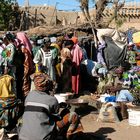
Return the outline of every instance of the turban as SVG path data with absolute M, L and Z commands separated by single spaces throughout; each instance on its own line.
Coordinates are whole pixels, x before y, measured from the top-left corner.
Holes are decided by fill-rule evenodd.
M 108 70 L 106 68 L 102 67 L 103 68 L 99 68 L 98 73 L 99 74 L 103 74 L 105 76 L 107 74 Z
M 52 37 L 50 38 L 51 42 L 52 43 L 56 42 L 56 37 Z
M 46 74 L 40 73 L 36 73 L 34 76 L 33 80 L 34 82 L 35 88 L 40 91 L 47 91 L 45 90 L 49 87 L 47 87 L 48 85 L 47 84 L 49 80 L 49 78 Z
M 78 42 L 78 38 L 76 37 L 72 37 L 71 39 L 74 43 L 75 44 L 79 43 Z

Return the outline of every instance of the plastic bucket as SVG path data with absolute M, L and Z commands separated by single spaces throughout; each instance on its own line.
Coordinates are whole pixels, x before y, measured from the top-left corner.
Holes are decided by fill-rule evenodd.
M 134 110 L 128 109 L 128 119 L 129 125 L 136 126 L 140 126 L 140 111 L 138 110 Z

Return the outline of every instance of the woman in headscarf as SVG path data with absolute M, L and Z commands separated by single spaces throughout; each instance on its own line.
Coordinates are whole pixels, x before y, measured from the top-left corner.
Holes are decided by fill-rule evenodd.
M 10 75 L 14 77 L 15 79 L 15 75 L 16 69 L 14 63 L 15 65 L 15 58 L 16 48 L 13 42 L 14 42 L 14 39 L 12 34 L 8 32 L 8 34 L 7 32 L 3 38 L 3 42 L 6 46 L 3 50 L 1 55 L 3 59 L 2 60 L 0 63 L 4 66 L 5 73 Z
M 32 56 L 32 47 L 30 41 L 24 32 L 18 32 L 17 35 L 17 40 L 18 38 L 25 47 Z
M 110 70 L 108 75 L 108 79 L 111 79 L 106 83 L 105 90 L 108 91 L 110 94 L 115 95 L 116 95 L 117 92 L 121 90 L 123 82 L 123 71 L 124 71 L 123 67 L 120 66 L 114 69 L 115 70 Z
M 59 110 L 59 105 L 57 99 L 53 96 L 50 95 L 49 91 L 53 90 L 53 86 L 50 86 L 50 82 L 49 78 L 46 74 L 42 73 L 36 73 L 34 76 L 33 80 L 35 85 L 35 90 L 31 91 L 28 95 L 25 101 L 25 111 L 23 115 L 23 122 L 19 135 L 19 140 L 54 140 L 58 137 L 58 133 L 62 131 L 62 129 L 67 127 L 66 135 L 67 137 L 73 133 L 76 132 L 81 131 L 83 130 L 81 124 L 79 123 L 80 121 L 77 114 L 73 112 L 64 114 L 61 116 L 58 114 Z
M 30 81 L 30 76 L 33 72 L 34 71 L 34 67 L 32 57 L 31 45 L 29 40 L 24 32 L 21 32 L 17 33 L 17 39 L 18 39 L 20 44 L 19 45 L 19 46 L 21 49 L 23 53 L 25 58 L 24 61 L 24 70 L 23 85 L 23 89 L 22 87 L 24 97 L 26 97 L 30 90 L 31 80 Z
M 15 72 L 16 74 L 16 64 L 15 66 L 16 59 L 15 54 L 16 56 L 16 48 L 14 44 L 14 38 L 13 33 L 12 35 L 9 31 L 8 34 L 7 32 L 3 38 L 3 43 L 5 44 L 5 48 L 4 46 L 2 53 L 1 51 L 2 61 L 1 59 L 0 64 L 2 68 L 2 73 L 0 74 L 7 74 L 13 77 L 14 79 L 13 86 L 14 92 L 16 95 L 17 97 L 16 82 L 17 79 L 16 78 Z
M 5 74 L 7 75 L 0 76 L 0 129 L 3 128 L 5 129 L 5 133 L 7 131 L 11 131 L 12 129 L 16 127 L 16 125 L 19 113 L 18 106 L 18 101 L 16 97 L 15 92 L 13 89 L 14 79 L 12 76 Z
M 72 58 L 72 62 L 76 63 L 75 64 L 75 66 L 77 73 L 76 74 L 72 76 L 72 89 L 75 94 L 78 94 L 80 89 L 80 65 L 83 58 L 83 53 L 81 48 L 79 47 L 78 42 L 78 38 L 76 37 L 72 37 L 71 39 L 74 43 L 74 45 L 71 50 Z
M 57 54 L 55 67 L 56 73 L 56 82 L 58 85 L 57 91 L 58 90 L 59 91 L 60 90 L 59 87 L 60 89 L 59 84 L 61 81 L 60 76 L 61 78 L 61 65 L 60 60 L 61 62 L 60 58 L 61 60 L 60 56 L 61 58 L 61 52 L 60 54 L 62 47 L 62 45 L 64 41 L 64 37 L 62 36 L 56 38 L 54 37 L 52 37 L 51 40 L 52 44 L 51 42 L 51 47 L 53 47 L 57 50 Z
M 97 65 L 96 70 L 99 77 L 99 83 L 97 87 L 97 90 L 98 94 L 104 94 L 105 92 L 105 88 L 108 81 L 108 77 L 107 76 L 108 72 L 107 68 L 102 65 L 98 66 L 100 65 Z
M 42 47 L 39 49 L 34 58 L 34 60 L 33 60 L 35 64 L 39 64 L 39 65 L 41 64 L 44 68 L 44 72 L 48 74 L 53 81 L 56 81 L 55 66 L 56 63 L 55 62 L 57 55 L 57 50 L 54 48 L 50 47 L 51 41 L 50 43 L 50 38 L 46 37 L 47 38 L 44 38 Z
M 67 40 L 64 45 L 64 47 L 61 51 L 61 79 L 60 84 L 62 93 L 63 92 L 72 92 L 72 69 L 73 65 L 71 52 L 69 48 L 68 50 L 69 46 L 73 47 L 73 41 L 69 40 Z

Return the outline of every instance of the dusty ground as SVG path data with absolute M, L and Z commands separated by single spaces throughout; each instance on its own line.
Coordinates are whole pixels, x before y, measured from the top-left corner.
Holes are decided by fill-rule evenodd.
M 115 123 L 105 123 L 97 121 L 98 116 L 98 112 L 96 108 L 92 106 L 94 106 L 94 104 L 90 105 L 88 105 L 80 108 L 76 108 L 75 110 L 81 117 L 81 121 L 84 129 L 84 133 L 78 135 L 74 135 L 73 139 L 70 140 L 140 140 L 140 126 L 135 126 L 129 125 L 128 120 L 128 119 Z M 10 140 L 17 140 L 14 138 L 12 139 L 7 139 Z
M 80 108 L 82 109 L 78 110 L 78 114 L 81 115 L 81 121 L 83 125 L 84 129 L 84 133 L 83 133 L 78 136 L 77 135 L 71 140 L 140 140 L 140 127 L 136 126 L 133 126 L 129 125 L 128 120 L 124 120 L 120 122 L 116 123 L 108 123 L 98 122 L 97 119 L 98 115 L 98 111 L 93 110 L 95 109 L 89 108 Z M 13 137 L 12 139 L 5 139 L 8 140 L 17 140 L 17 139 Z
M 109 123 L 97 122 L 97 120 L 98 114 L 94 111 L 92 111 L 92 112 L 88 114 L 82 115 L 81 120 L 82 123 L 84 128 L 84 132 L 91 137 L 88 138 L 87 136 L 87 140 L 140 140 L 140 127 L 136 126 L 133 126 L 129 125 L 128 120 L 124 120 L 118 123 Z

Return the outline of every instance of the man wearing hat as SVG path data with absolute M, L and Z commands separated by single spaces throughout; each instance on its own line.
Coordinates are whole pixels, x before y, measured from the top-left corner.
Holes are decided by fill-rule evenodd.
M 23 116 L 23 123 L 20 130 L 19 136 L 19 140 L 55 140 L 57 135 L 55 133 L 61 130 L 65 127 L 67 128 L 67 132 L 66 136 L 68 136 L 74 132 L 78 132 L 83 130 L 82 125 L 79 123 L 80 121 L 77 114 L 74 112 L 68 112 L 64 114 L 64 115 L 60 117 L 58 113 L 59 111 L 59 105 L 57 100 L 53 95 L 52 97 L 49 93 L 53 88 L 48 76 L 46 74 L 42 73 L 36 73 L 33 78 L 34 83 L 35 87 L 35 90 L 31 91 L 27 96 L 25 102 L 25 110 Z

